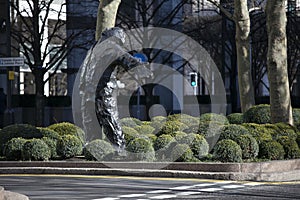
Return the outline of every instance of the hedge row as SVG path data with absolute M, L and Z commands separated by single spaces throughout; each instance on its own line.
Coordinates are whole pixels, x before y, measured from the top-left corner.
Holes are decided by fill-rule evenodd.
M 202 115 L 198 118 L 183 114 L 177 114 L 166 117 L 160 116 L 155 117 L 150 121 L 145 122 L 132 118 L 128 118 L 122 119 L 122 126 L 126 141 L 129 160 L 158 161 L 182 161 L 186 162 L 208 160 L 215 160 L 225 162 L 232 162 L 251 161 L 259 159 L 267 160 L 300 158 L 299 147 L 299 131 L 294 127 L 282 123 L 276 124 L 268 124 L 266 119 L 257 117 L 260 121 L 260 124 L 256 123 L 245 123 L 244 114 L 236 113 L 226 117 L 222 115 L 208 113 Z M 269 105 L 260 105 L 255 109 L 267 111 Z M 255 112 L 262 113 L 257 111 L 250 111 L 248 115 Z M 153 149 L 156 155 L 154 156 Z
M 209 113 L 203 114 L 199 117 L 194 117 L 184 114 L 178 114 L 170 115 L 166 117 L 160 116 L 153 117 L 150 121 L 143 121 L 133 118 L 124 118 L 120 120 L 125 138 L 126 142 L 127 159 L 135 161 L 170 161 L 191 162 L 213 160 L 224 162 L 232 162 L 251 161 L 259 159 L 267 160 L 282 159 L 292 159 L 300 157 L 300 133 L 297 128 L 283 123 L 274 124 L 270 124 L 270 109 L 269 105 L 258 105 L 250 109 L 244 114 L 238 113 L 234 113 L 227 116 L 213 113 Z M 114 155 L 115 150 L 111 144 L 105 140 L 96 140 L 89 143 L 83 148 L 86 142 L 84 132 L 78 127 L 69 123 L 58 123 L 45 128 L 37 128 L 30 125 L 22 124 L 12 125 L 0 130 L 0 155 L 5 157 L 9 160 L 38 160 L 61 159 L 69 158 L 78 155 L 84 155 L 87 160 L 107 160 Z M 293 114 L 296 125 L 300 126 L 300 109 L 294 109 Z
M 62 123 L 55 124 L 46 128 L 42 127 L 37 128 L 31 125 L 25 124 L 17 124 L 8 126 L 0 130 L 0 156 L 4 156 L 8 160 L 39 160 L 60 159 L 64 159 L 73 157 L 78 155 L 82 155 L 83 144 L 85 143 L 85 136 L 83 130 L 76 126 L 70 123 L 64 122 Z

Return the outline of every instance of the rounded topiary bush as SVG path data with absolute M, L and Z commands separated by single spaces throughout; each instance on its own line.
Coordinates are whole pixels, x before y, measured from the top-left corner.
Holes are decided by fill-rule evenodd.
M 232 113 L 228 115 L 227 114 L 227 118 L 230 124 L 240 124 L 244 123 L 244 117 L 243 113 Z
M 297 134 L 296 141 L 300 149 L 300 131 L 298 131 Z
M 195 135 L 199 135 L 200 134 L 190 133 L 189 134 L 185 134 L 183 138 L 182 136 L 179 141 L 179 139 L 176 141 L 181 144 L 186 144 L 191 145 L 195 138 Z M 205 137 L 202 135 L 201 135 L 201 136 Z
M 11 125 L 7 126 L 0 131 L 0 155 L 2 155 L 3 150 L 5 143 L 12 139 L 13 138 L 21 137 L 25 139 L 40 138 L 42 138 L 42 135 L 40 131 L 35 127 L 31 125 L 27 124 L 13 124 L 15 125 Z
M 141 161 L 154 161 L 155 159 L 155 152 L 151 142 L 149 140 L 142 138 L 136 138 L 129 143 L 126 148 L 128 152 L 128 156 L 130 160 Z
M 176 121 L 166 121 L 164 125 L 162 127 L 158 134 L 159 135 L 167 134 L 172 135 L 176 132 L 179 131 L 184 131 L 184 130 L 189 128 L 188 126 L 183 123 Z
M 41 133 L 43 137 L 42 140 L 47 144 L 51 151 L 51 158 L 56 158 L 58 157 L 57 152 L 57 141 L 61 136 L 55 131 L 49 128 L 39 127 L 38 128 Z
M 62 122 L 60 123 L 54 124 L 49 126 L 48 128 L 53 130 L 57 132 L 60 136 L 69 135 L 73 135 L 79 138 L 81 142 L 82 145 L 86 144 L 85 143 L 85 134 L 83 130 L 79 127 L 71 123 L 67 122 Z
M 44 137 L 45 137 L 57 140 L 58 139 L 60 138 L 60 134 L 57 132 L 49 128 L 43 127 L 38 127 L 38 129 L 41 133 L 43 138 Z
M 260 146 L 261 142 L 272 141 L 273 139 L 272 135 L 274 134 L 274 129 L 271 129 L 264 125 L 257 124 L 251 123 L 246 123 L 242 124 L 256 140 Z
M 167 118 L 168 121 L 177 121 L 187 125 L 187 126 L 198 125 L 199 123 L 199 119 L 195 117 L 185 114 L 172 114 L 174 115 L 169 115 Z
M 234 141 L 229 139 L 225 139 L 220 141 L 215 145 L 213 154 L 216 160 L 223 162 L 242 162 L 242 150 L 240 146 Z
M 139 137 L 139 133 L 133 128 L 125 126 L 122 127 L 122 132 L 123 132 L 126 143 L 127 144 L 128 144 L 134 139 Z
M 190 149 L 189 145 L 185 144 L 177 144 L 172 150 L 171 155 L 171 159 L 172 161 L 181 162 L 194 162 L 196 160 L 191 149 Z
M 146 136 L 149 138 L 152 143 L 153 144 L 154 144 L 157 138 L 158 137 L 154 134 L 147 134 Z
M 60 157 L 65 158 L 69 158 L 81 155 L 83 146 L 79 138 L 73 135 L 63 135 L 57 142 L 57 153 Z
M 161 131 L 161 130 L 167 120 L 167 118 L 163 116 L 156 116 L 152 118 L 151 121 L 150 125 L 154 128 L 155 128 L 154 132 L 152 133 L 157 134 Z
M 152 126 L 144 124 L 142 124 L 142 125 L 134 127 L 134 128 L 138 133 L 142 135 L 146 135 L 154 133 L 155 129 L 155 128 L 152 127 Z
M 178 144 L 177 143 L 175 139 L 175 138 L 170 135 L 165 134 L 163 135 L 158 136 L 153 145 L 153 146 L 156 152 L 156 156 L 158 160 L 166 160 L 170 159 L 170 154 L 174 145 Z
M 163 116 L 155 116 L 151 118 L 151 122 L 158 121 L 156 122 L 163 123 L 167 121 L 167 117 Z
M 201 135 L 205 136 L 206 140 L 209 144 L 210 147 L 213 147 L 219 140 L 220 135 L 220 131 L 223 127 L 225 125 L 218 123 L 220 122 L 210 121 L 201 121 L 199 125 L 198 131 L 197 133 Z
M 4 152 L 4 156 L 5 156 L 7 160 L 22 160 L 22 152 L 24 144 L 28 141 L 27 140 L 23 138 L 12 138 L 12 139 L 8 141 L 5 145 Z
M 163 134 L 165 135 L 161 135 L 158 137 L 157 138 L 154 144 L 154 149 L 157 150 L 164 149 L 168 148 L 168 147 L 171 143 L 176 141 L 171 135 Z
M 124 126 L 134 128 L 134 127 L 142 125 L 142 121 L 141 121 L 138 119 L 131 117 L 128 117 L 120 119 L 120 123 L 122 127 Z
M 280 160 L 284 159 L 285 152 L 283 146 L 279 143 L 275 141 L 265 141 L 260 144 L 259 157 L 259 158 L 271 160 Z
M 113 147 L 110 143 L 103 140 L 97 139 L 96 139 L 87 144 L 84 149 L 84 155 L 87 160 L 94 161 L 99 160 L 97 161 L 103 160 L 103 158 L 109 154 L 113 153 L 115 151 Z
M 184 132 L 180 131 L 175 131 L 177 132 L 174 132 L 172 136 L 173 136 L 178 143 L 185 143 L 185 141 L 183 140 L 188 134 Z
M 300 122 L 300 108 L 293 108 L 292 112 L 294 121 L 294 123 Z
M 262 124 L 271 123 L 270 105 L 265 104 L 261 104 L 252 107 L 244 113 L 244 121 L 247 123 L 253 123 Z
M 24 143 L 22 154 L 24 160 L 37 161 L 42 161 L 49 160 L 49 159 L 51 156 L 51 151 L 47 144 L 42 140 L 40 139 L 34 139 L 36 138 L 28 140 L 25 144 Z
M 283 123 L 277 123 L 272 126 L 274 126 L 277 128 L 274 128 L 276 132 L 273 134 L 273 138 L 277 140 L 278 138 L 282 136 L 286 136 L 292 139 L 292 140 L 296 140 L 298 136 L 298 132 L 297 128 L 289 124 Z
M 209 145 L 204 136 L 197 134 L 190 134 L 186 137 L 190 137 L 194 139 L 192 141 L 189 145 L 193 153 L 196 158 L 200 159 L 208 155 L 209 149 Z
M 218 122 L 210 121 L 204 121 L 200 122 L 198 127 L 194 127 L 195 129 L 190 132 L 193 133 L 197 133 L 205 136 L 206 137 L 213 137 L 220 134 L 220 130 L 224 125 Z
M 241 135 L 250 134 L 248 130 L 244 127 L 241 125 L 234 124 L 230 124 L 222 127 L 220 131 L 220 135 L 219 140 L 227 139 L 236 140 L 234 139 Z
M 229 124 L 229 122 L 227 118 L 225 118 L 227 117 L 221 114 L 211 113 L 204 113 L 206 114 L 202 114 L 200 117 L 200 121 L 213 121 L 217 122 L 221 124 Z
M 294 139 L 290 138 L 287 136 L 282 136 L 278 138 L 278 142 L 282 145 L 285 152 L 285 156 L 283 156 L 287 159 L 295 159 L 300 157 L 300 151 L 299 147 L 297 143 Z
M 50 158 L 53 159 L 57 158 L 58 157 L 57 152 L 57 139 L 55 139 L 48 137 L 44 137 L 40 139 L 42 140 L 46 143 L 50 150 L 51 154 Z
M 241 135 L 236 137 L 234 140 L 240 146 L 242 150 L 242 158 L 245 159 L 253 159 L 257 157 L 258 155 L 259 150 L 259 146 L 257 142 L 254 137 L 249 134 L 244 134 L 246 135 Z

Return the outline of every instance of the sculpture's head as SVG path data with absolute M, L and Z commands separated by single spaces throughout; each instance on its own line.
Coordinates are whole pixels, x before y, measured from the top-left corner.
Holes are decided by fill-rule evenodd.
M 125 33 L 123 29 L 118 27 L 115 27 L 107 29 L 102 32 L 101 41 L 103 41 L 111 37 L 115 37 L 113 38 L 111 39 L 115 39 L 120 45 L 123 45 L 125 43 L 126 37 Z

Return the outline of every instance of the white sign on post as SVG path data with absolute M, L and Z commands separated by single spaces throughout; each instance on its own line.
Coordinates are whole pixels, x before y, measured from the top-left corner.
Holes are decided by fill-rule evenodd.
M 22 57 L 7 57 L 3 58 L 0 58 L 0 67 L 12 67 L 23 66 L 24 64 L 24 58 Z

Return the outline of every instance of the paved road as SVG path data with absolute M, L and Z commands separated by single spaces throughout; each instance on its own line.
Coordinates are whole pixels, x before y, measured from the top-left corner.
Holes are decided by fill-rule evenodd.
M 249 199 L 300 199 L 300 182 L 284 183 L 270 183 L 248 182 L 221 181 L 211 180 L 187 179 L 154 178 L 134 177 L 93 176 L 82 176 L 42 175 L 0 175 L 0 185 L 5 187 L 6 190 L 17 192 L 27 195 L 31 200 L 56 200 L 60 199 L 69 200 L 73 199 L 96 200 L 126 200 L 167 199 Z

